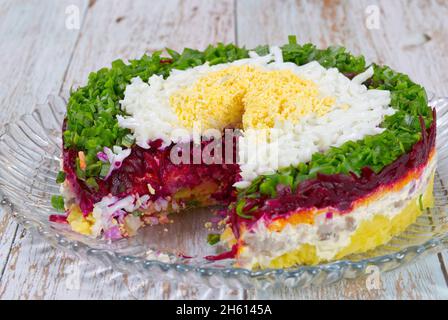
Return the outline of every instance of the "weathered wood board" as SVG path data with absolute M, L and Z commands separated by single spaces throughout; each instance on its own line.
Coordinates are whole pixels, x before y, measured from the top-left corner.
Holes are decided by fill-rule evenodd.
M 387 64 L 405 73 L 438 95 L 448 95 L 448 42 L 448 1 L 358 1 L 226 0 L 222 1 L 190 0 L 148 1 L 66 0 L 60 1 L 2 0 L 0 14 L 0 64 L 3 68 L 0 78 L 0 123 L 5 124 L 15 117 L 28 111 L 38 102 L 43 102 L 49 93 L 60 93 L 66 97 L 70 88 L 83 84 L 89 72 L 108 65 L 116 58 L 136 58 L 144 53 L 169 47 L 179 50 L 186 46 L 203 48 L 210 43 L 233 42 L 250 47 L 265 43 L 278 44 L 286 43 L 288 34 L 296 34 L 300 42 L 310 41 L 322 47 L 340 43 L 356 53 L 364 53 L 369 60 Z M 165 282 L 145 283 L 107 268 L 94 266 L 60 252 L 39 239 L 35 239 L 13 222 L 10 216 L 0 211 L 0 299 L 64 299 L 68 298 L 97 299 L 227 298 L 232 299 L 261 298 L 296 299 L 448 299 L 447 254 L 431 255 L 405 268 L 381 275 L 381 289 L 368 290 L 364 279 L 345 281 L 326 287 L 298 289 L 273 289 L 259 292 L 245 291 L 212 290 L 187 284 L 175 286 Z M 75 5 L 79 13 L 79 29 L 74 20 L 67 20 L 74 9 L 71 5 Z M 379 24 L 375 19 L 378 12 Z

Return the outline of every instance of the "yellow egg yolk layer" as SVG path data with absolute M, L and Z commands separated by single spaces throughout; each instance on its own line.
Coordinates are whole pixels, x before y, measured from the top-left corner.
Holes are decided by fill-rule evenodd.
M 302 117 L 308 114 L 315 114 L 321 116 L 330 111 L 331 107 L 336 102 L 334 97 L 321 97 L 316 83 L 301 78 L 289 70 L 265 70 L 252 66 L 245 65 L 243 66 L 234 66 L 218 71 L 212 72 L 200 78 L 193 85 L 177 90 L 170 98 L 170 103 L 182 124 L 187 128 L 193 128 L 194 124 L 199 122 L 203 130 L 212 128 L 221 130 L 228 126 L 239 127 L 245 129 L 263 129 L 272 128 L 276 121 L 283 121 L 287 120 L 295 123 Z

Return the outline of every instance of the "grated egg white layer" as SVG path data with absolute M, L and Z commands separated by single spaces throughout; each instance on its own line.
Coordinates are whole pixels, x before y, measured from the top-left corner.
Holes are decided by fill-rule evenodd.
M 131 129 L 138 145 L 144 148 L 149 148 L 148 141 L 162 139 L 164 147 L 182 140 L 174 133 L 178 128 L 191 133 L 186 139 L 193 140 L 193 132 L 183 127 L 170 104 L 170 96 L 178 90 L 192 84 L 209 73 L 225 69 L 231 66 L 251 65 L 267 70 L 289 70 L 301 78 L 315 82 L 318 86 L 320 95 L 334 97 L 335 102 L 330 111 L 322 116 L 307 115 L 296 121 L 277 121 L 274 127 L 263 133 L 258 130 L 246 129 L 239 141 L 238 153 L 242 180 L 234 185 L 240 188 L 246 188 L 258 175 L 273 173 L 283 167 L 309 161 L 314 153 L 323 152 L 334 146 L 339 146 L 348 141 L 359 140 L 366 136 L 380 133 L 385 130 L 379 126 L 386 116 L 391 115 L 396 111 L 390 107 L 390 92 L 385 90 L 369 90 L 362 83 L 373 75 L 373 67 L 369 68 L 363 73 L 350 80 L 335 68 L 326 69 L 315 61 L 301 66 L 288 62 L 283 62 L 281 50 L 277 47 L 271 47 L 270 54 L 260 57 L 254 52 L 250 52 L 250 58 L 239 60 L 229 63 L 211 66 L 207 63 L 187 70 L 173 70 L 167 79 L 156 75 L 150 77 L 147 84 L 137 77 L 126 87 L 124 100 L 120 101 L 121 107 L 129 116 L 117 116 L 120 127 Z

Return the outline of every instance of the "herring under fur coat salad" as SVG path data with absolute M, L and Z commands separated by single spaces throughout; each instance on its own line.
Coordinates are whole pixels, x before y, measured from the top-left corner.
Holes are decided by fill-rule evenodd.
M 405 75 L 378 64 L 367 65 L 363 56 L 353 56 L 342 47 L 317 48 L 311 44 L 299 45 L 293 35 L 282 47 L 262 45 L 252 50 L 224 44 L 207 47 L 204 51 L 185 49 L 180 53 L 166 48 L 167 57 L 158 52 L 127 63 L 117 59 L 111 66 L 90 74 L 86 85 L 71 92 L 63 127 L 63 162 L 56 181 L 61 184 L 61 195 L 52 197 L 52 205 L 62 213 L 50 216 L 50 221 L 68 224 L 73 231 L 92 237 L 101 237 L 112 240 L 135 235 L 142 226 L 173 222 L 178 211 L 193 207 L 219 205 L 217 232 L 208 235 L 210 245 L 219 244 L 229 250 L 206 259 L 234 259 L 236 266 L 247 268 L 284 268 L 302 264 L 315 264 L 342 258 L 350 254 L 364 252 L 387 242 L 414 222 L 424 209 L 433 205 L 433 181 L 435 169 L 436 114 L 428 105 L 425 90 Z M 206 161 L 203 154 L 194 152 L 212 148 L 210 155 L 222 157 L 229 151 L 231 161 Z M 183 159 L 200 161 L 173 161 L 173 155 L 181 154 Z M 229 130 L 238 133 L 229 139 L 221 139 Z M 183 136 L 173 134 L 181 129 Z

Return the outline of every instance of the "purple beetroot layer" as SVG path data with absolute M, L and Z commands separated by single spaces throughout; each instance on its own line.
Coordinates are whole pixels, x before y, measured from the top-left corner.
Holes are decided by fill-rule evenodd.
M 178 191 L 184 188 L 193 188 L 206 181 L 215 183 L 220 186 L 211 196 L 217 203 L 228 204 L 234 197 L 233 183 L 237 181 L 239 174 L 239 166 L 235 164 L 181 164 L 177 165 L 172 163 L 170 159 L 170 147 L 159 151 L 160 141 L 155 141 L 148 150 L 137 146 L 132 147 L 131 153 L 123 162 L 121 167 L 113 171 L 111 175 L 105 180 L 97 179 L 99 189 L 93 190 L 82 181 L 76 177 L 75 164 L 77 154 L 75 150 L 64 150 L 63 154 L 64 164 L 64 169 L 68 181 L 77 198 L 80 207 L 83 213 L 87 214 L 93 210 L 94 204 L 109 194 L 122 198 L 132 194 L 142 196 L 148 193 L 148 183 L 156 192 L 151 197 L 155 200 L 160 197 L 172 196 Z

